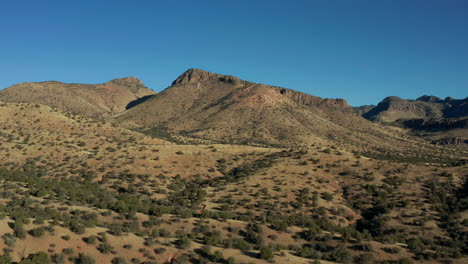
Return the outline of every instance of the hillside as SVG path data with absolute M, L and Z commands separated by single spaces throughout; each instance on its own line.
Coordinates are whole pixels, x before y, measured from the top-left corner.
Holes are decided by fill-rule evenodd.
M 454 99 L 449 97 L 443 100 L 434 96 L 422 96 L 414 100 L 407 100 L 394 96 L 386 98 L 376 106 L 363 113 L 363 116 L 368 119 L 374 121 L 390 123 L 398 120 L 419 119 L 431 119 L 454 118 L 463 117 L 468 115 L 468 98 L 462 99 Z
M 35 83 L 31 82 L 17 84 L 0 91 L 0 101 L 13 102 L 34 103 L 51 106 L 61 110 L 79 114 L 90 117 L 104 117 L 124 111 L 129 103 L 156 93 L 143 85 L 141 81 L 133 77 L 127 77 L 125 78 L 117 79 L 101 84 L 74 84 L 51 81 Z
M 37 258 L 52 259 L 54 263 L 265 263 L 305 264 L 319 259 L 321 263 L 412 263 L 464 263 L 468 236 L 466 192 L 467 182 L 466 165 L 428 164 L 408 160 L 404 161 L 378 160 L 351 153 L 335 142 L 330 147 L 312 146 L 301 148 L 266 148 L 238 145 L 178 145 L 92 119 L 35 104 L 15 103 L 0 103 L 2 131 L 0 138 L 0 204 L 2 240 L 0 247 L 15 261 Z M 421 150 L 416 143 L 413 148 Z
M 318 145 L 323 146 L 339 144 L 360 152 L 384 152 L 401 153 L 405 155 L 420 155 L 427 152 L 415 152 L 413 144 L 422 144 L 420 148 L 429 148 L 434 151 L 432 147 L 424 146 L 423 142 L 417 138 L 406 135 L 405 131 L 373 123 L 355 114 L 350 106 L 342 99 L 324 99 L 288 89 L 245 81 L 233 76 L 216 74 L 196 69 L 190 69 L 177 78 L 169 88 L 128 110 L 111 118 L 110 122 L 141 131 L 159 137 L 163 136 L 169 139 L 177 139 L 177 142 L 207 142 L 272 146 L 303 146 Z M 452 155 L 438 153 L 437 157 Z
M 454 147 L 466 150 L 468 149 L 468 98 L 462 99 L 454 99 L 449 97 L 444 100 L 434 96 L 422 96 L 414 100 L 407 100 L 393 96 L 386 98 L 376 106 L 372 107 L 366 106 L 354 108 L 355 112 L 372 121 L 382 123 L 393 125 L 410 129 L 413 135 L 424 139 L 434 144 Z

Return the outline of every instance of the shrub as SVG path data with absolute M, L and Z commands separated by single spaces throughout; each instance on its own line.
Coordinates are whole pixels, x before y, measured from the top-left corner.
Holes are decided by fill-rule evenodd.
M 260 258 L 263 259 L 268 260 L 272 260 L 274 256 L 272 251 L 270 247 L 266 246 L 262 246 L 260 249 Z
M 126 259 L 125 259 L 121 257 L 117 257 L 113 259 L 112 259 L 111 263 L 114 264 L 127 264 L 127 263 Z
M 30 232 L 31 235 L 35 237 L 40 237 L 44 235 L 45 229 L 44 227 L 37 227 L 39 228 L 32 229 Z
M 88 244 L 94 245 L 96 243 L 97 239 L 97 237 L 95 236 L 91 236 L 86 238 L 85 237 L 85 242 Z
M 112 246 L 106 242 L 105 243 L 101 243 L 98 248 L 98 250 L 102 253 L 107 254 L 111 252 L 112 250 Z
M 182 249 L 187 249 L 191 246 L 192 242 L 187 236 L 183 236 L 178 242 L 178 247 Z
M 19 264 L 50 264 L 51 262 L 50 258 L 48 254 L 44 252 L 39 252 L 35 254 L 30 254 L 27 258 L 20 261 Z
M 76 260 L 75 259 L 75 264 L 96 264 L 96 262 L 93 257 L 84 254 L 80 254 Z

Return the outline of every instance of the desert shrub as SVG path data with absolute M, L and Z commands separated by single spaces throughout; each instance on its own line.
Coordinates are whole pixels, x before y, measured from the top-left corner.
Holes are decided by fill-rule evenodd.
M 373 259 L 373 258 L 372 254 L 361 254 L 359 255 L 354 257 L 353 262 L 353 263 L 358 264 L 367 264 L 372 263 Z
M 14 237 L 11 233 L 7 233 L 2 236 L 3 239 L 5 244 L 9 247 L 11 247 L 15 245 L 16 240 L 15 235 Z
M 117 257 L 113 259 L 112 259 L 111 263 L 114 264 L 127 264 L 127 262 L 125 258 L 121 257 Z
M 53 256 L 53 262 L 58 264 L 62 264 L 65 263 L 66 258 L 64 254 L 62 253 L 58 253 Z
M 177 245 L 180 249 L 187 249 L 191 246 L 192 242 L 187 236 L 183 236 L 182 238 L 178 240 Z
M 37 227 L 39 228 L 32 229 L 30 232 L 30 234 L 34 237 L 39 237 L 43 236 L 45 232 L 45 228 L 43 227 Z
M 14 234 L 17 238 L 24 239 L 26 238 L 26 232 L 21 221 L 16 220 L 14 224 L 14 229 L 13 227 L 14 233 Z
M 35 254 L 30 254 L 27 258 L 20 261 L 19 264 L 51 264 L 51 262 L 50 258 L 48 254 L 44 252 L 39 252 Z
M 327 201 L 332 201 L 333 199 L 333 195 L 327 192 L 325 192 L 322 194 L 322 198 Z
M 383 249 L 382 247 L 382 250 L 388 253 L 394 254 L 398 254 L 401 251 L 400 248 L 396 247 L 391 247 L 393 248 L 388 247 L 384 247 Z
M 72 248 L 64 248 L 62 251 L 63 254 L 70 255 L 74 253 L 74 249 Z
M 9 253 L 8 252 L 4 253 L 4 254 L 0 256 L 0 264 L 9 264 L 13 263 L 13 261 Z
M 94 244 L 96 243 L 97 239 L 97 237 L 95 236 L 92 236 L 88 237 L 84 239 L 87 244 L 95 245 Z
M 235 264 L 236 262 L 235 258 L 231 256 L 232 257 L 230 257 L 226 260 L 228 264 Z
M 96 264 L 96 262 L 94 258 L 88 255 L 83 254 L 79 253 L 81 254 L 75 259 L 75 264 Z
M 214 252 L 212 258 L 212 259 L 215 263 L 219 263 L 224 260 L 224 255 L 221 253 L 223 252 L 221 252 L 217 250 L 217 251 Z
M 267 246 L 263 246 L 261 247 L 260 248 L 260 253 L 259 257 L 262 259 L 268 260 L 272 260 L 274 256 L 273 252 L 271 248 Z
M 316 259 L 320 259 L 322 255 L 321 254 L 321 253 L 309 246 L 305 246 L 301 248 L 297 251 L 297 254 L 303 257 L 308 258 Z
M 112 250 L 112 246 L 106 242 L 104 242 L 99 245 L 98 249 L 101 253 L 106 254 L 110 253 Z

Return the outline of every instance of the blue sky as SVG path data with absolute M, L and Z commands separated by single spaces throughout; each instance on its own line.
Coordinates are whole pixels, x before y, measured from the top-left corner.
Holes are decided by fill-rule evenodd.
M 20 82 L 55 80 L 64 82 L 99 83 L 125 76 L 137 76 L 151 89 L 159 91 L 167 87 L 174 79 L 188 68 L 198 68 L 219 73 L 234 75 L 246 80 L 290 88 L 321 97 L 346 99 L 352 105 L 375 104 L 388 95 L 412 98 L 427 94 L 445 97 L 465 98 L 468 94 L 468 0 L 367 0 L 290 0 L 182 1 L 165 0 L 143 1 L 97 1 L 79 0 L 42 1 L 4 0 L 0 2 L 0 89 Z

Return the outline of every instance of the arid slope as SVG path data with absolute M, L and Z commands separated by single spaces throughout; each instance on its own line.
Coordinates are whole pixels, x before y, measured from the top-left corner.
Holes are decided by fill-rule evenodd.
M 50 106 L 61 110 L 75 113 L 90 117 L 104 117 L 124 111 L 129 103 L 143 97 L 156 94 L 141 83 L 141 81 L 133 77 L 125 77 L 127 78 L 116 79 L 103 84 L 74 84 L 51 81 L 35 83 L 33 82 L 22 83 L 12 86 L 0 91 L 0 101 L 13 102 L 36 103 Z

